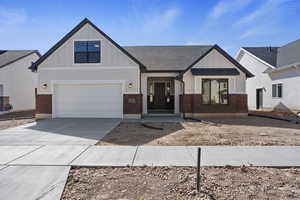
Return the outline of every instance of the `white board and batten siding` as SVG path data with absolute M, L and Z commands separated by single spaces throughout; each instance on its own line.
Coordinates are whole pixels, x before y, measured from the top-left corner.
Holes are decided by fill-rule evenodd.
M 212 51 L 192 67 L 195 68 L 236 68 L 240 73 L 240 75 L 234 76 L 193 76 L 191 72 L 190 71 L 186 72 L 183 78 L 184 78 L 185 84 L 185 93 L 188 94 L 201 94 L 202 92 L 202 79 L 206 78 L 210 78 L 212 79 L 216 78 L 221 79 L 221 78 L 228 79 L 229 89 L 229 93 L 232 94 L 246 94 L 246 84 L 245 86 L 246 80 L 246 75 L 232 63 L 220 53 L 216 50 L 212 50 Z
M 98 117 L 121 118 L 123 115 L 123 94 L 138 94 L 140 91 L 140 72 L 139 65 L 113 44 L 89 24 L 86 24 L 45 60 L 39 65 L 38 72 L 38 94 L 52 94 L 52 117 Z M 79 64 L 74 64 L 74 41 L 88 41 L 90 40 L 100 40 L 101 44 L 101 63 Z M 42 88 L 45 83 L 49 87 Z

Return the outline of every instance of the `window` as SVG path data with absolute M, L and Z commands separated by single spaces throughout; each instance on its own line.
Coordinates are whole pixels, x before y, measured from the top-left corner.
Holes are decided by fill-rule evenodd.
M 202 79 L 202 103 L 205 104 L 228 104 L 228 79 Z
M 275 98 L 282 98 L 282 84 L 281 83 L 279 84 L 272 84 L 272 97 Z
M 101 55 L 100 48 L 100 41 L 75 41 L 74 44 L 74 63 L 100 63 L 100 53 Z

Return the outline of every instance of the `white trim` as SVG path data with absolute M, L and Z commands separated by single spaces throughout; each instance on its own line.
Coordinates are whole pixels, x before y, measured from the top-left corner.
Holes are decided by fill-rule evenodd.
M 250 52 L 246 50 L 243 48 L 242 47 L 239 51 L 240 53 L 241 50 L 245 52 L 252 57 L 256 59 L 260 62 L 268 66 L 269 67 L 273 68 L 272 69 L 276 68 L 272 65 L 271 65 L 268 63 L 259 58 Z
M 72 48 L 73 46 L 72 51 L 72 65 L 86 65 L 90 66 L 97 65 L 101 65 L 103 64 L 102 57 L 103 59 L 102 54 L 102 49 L 103 51 L 102 46 L 103 40 L 100 38 L 94 39 L 90 39 L 90 38 L 88 39 L 73 39 Z M 75 61 L 75 42 L 78 41 L 100 41 L 100 63 L 77 63 L 73 62 Z
M 51 67 L 43 68 L 39 68 L 39 71 L 43 71 L 58 70 L 93 70 L 110 69 L 139 69 L 139 67 L 137 66 L 98 66 L 100 67 L 92 66 L 74 66 L 72 67 Z
M 97 84 L 101 85 L 101 84 L 105 85 L 106 84 L 120 84 L 121 86 L 121 108 L 122 112 L 121 114 L 121 118 L 125 117 L 124 116 L 123 109 L 123 94 L 125 94 L 125 85 L 126 81 L 122 80 L 53 80 L 51 81 L 51 85 L 52 91 L 51 89 L 52 97 L 52 118 L 56 118 L 55 105 L 55 96 L 56 98 L 55 91 L 55 85 L 82 85 Z

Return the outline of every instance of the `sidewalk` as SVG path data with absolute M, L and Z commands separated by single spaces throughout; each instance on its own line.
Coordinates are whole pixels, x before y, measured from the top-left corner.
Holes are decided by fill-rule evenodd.
M 197 154 L 198 147 L 194 146 L 99 146 L 77 145 L 37 145 L 33 146 L 0 146 L 0 183 L 6 183 L 1 185 L 0 190 L 1 198 L 8 200 L 23 199 L 25 196 L 31 199 L 44 199 L 59 200 L 63 192 L 71 166 L 95 167 L 100 166 L 192 166 L 196 166 Z M 222 166 L 229 165 L 236 166 L 247 165 L 277 167 L 300 167 L 300 146 L 202 146 L 201 162 L 201 166 Z
M 196 166 L 198 146 L 99 146 L 73 145 L 46 145 L 44 146 L 0 146 L 0 166 L 16 166 L 20 165 L 57 166 L 125 166 Z M 228 165 L 235 166 L 248 165 L 274 167 L 300 167 L 300 146 L 199 146 L 202 150 L 201 159 L 201 166 L 224 166 Z

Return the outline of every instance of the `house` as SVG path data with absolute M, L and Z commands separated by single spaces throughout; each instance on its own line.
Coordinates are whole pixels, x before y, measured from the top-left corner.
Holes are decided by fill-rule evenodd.
M 41 56 L 37 50 L 0 50 L 0 114 L 12 111 L 35 110 L 35 90 L 37 82 L 37 74 L 32 72 L 28 69 L 31 65 L 33 61 L 34 62 Z
M 247 79 L 246 85 L 246 89 L 248 96 L 248 105 L 250 110 L 256 110 L 294 112 L 299 112 L 300 110 L 300 40 L 297 40 L 280 47 L 242 47 L 237 54 L 237 60 L 252 73 L 255 77 Z
M 76 117 L 133 118 L 139 118 L 143 115 L 152 114 L 169 114 L 191 116 L 196 116 L 216 114 L 223 114 L 244 115 L 247 111 L 247 96 L 245 92 L 245 80 L 253 75 L 217 45 L 205 46 L 120 46 L 90 21 L 88 19 L 84 19 L 38 60 L 31 66 L 31 70 L 36 70 L 38 74 L 37 101 L 37 118 Z

